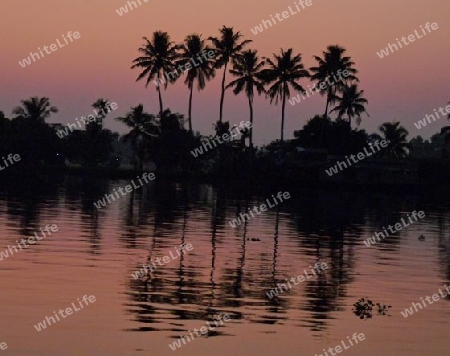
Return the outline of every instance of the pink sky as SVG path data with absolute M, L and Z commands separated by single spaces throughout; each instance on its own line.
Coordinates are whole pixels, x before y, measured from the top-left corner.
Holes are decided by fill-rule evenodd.
M 129 69 L 144 36 L 150 37 L 155 30 L 167 31 L 174 42 L 181 42 L 188 33 L 201 33 L 205 37 L 218 35 L 218 29 L 223 25 L 232 26 L 254 42 L 248 47 L 258 49 L 261 56 L 270 56 L 281 49 L 292 47 L 296 53 L 301 53 L 306 67 L 314 66 L 313 55 L 319 55 L 329 44 L 339 44 L 347 48 L 359 71 L 360 86 L 369 102 L 368 108 L 371 118 L 364 116 L 361 127 L 373 133 L 381 123 L 395 119 L 400 120 L 410 133 L 410 138 L 419 134 L 428 138 L 450 122 L 442 119 L 418 131 L 413 123 L 450 101 L 448 60 L 450 56 L 448 15 L 450 11 L 450 3 L 446 0 L 419 1 L 415 0 L 382 0 L 365 2 L 312 0 L 313 5 L 257 35 L 249 31 L 263 20 L 294 6 L 294 1 L 282 0 L 270 4 L 254 0 L 229 0 L 224 2 L 201 0 L 173 3 L 150 1 L 122 16 L 118 15 L 115 10 L 126 4 L 125 0 L 91 0 L 87 2 L 60 0 L 2 0 L 2 20 L 0 24 L 1 62 L 0 81 L 1 85 L 0 108 L 9 118 L 13 108 L 23 99 L 33 96 L 48 96 L 61 112 L 51 117 L 48 122 L 72 123 L 78 117 L 92 113 L 91 105 L 99 96 L 117 102 L 119 109 L 106 118 L 105 127 L 124 133 L 127 129 L 112 118 L 124 114 L 132 106 L 143 103 L 147 111 L 154 113 L 158 112 L 157 95 L 152 83 L 146 90 L 143 82 L 135 82 L 138 71 Z M 220 70 L 213 81 L 208 83 L 205 92 L 194 92 L 193 128 L 204 134 L 212 134 L 212 124 L 218 119 L 220 88 Z M 262 97 L 255 100 L 255 143 L 263 144 L 280 137 L 280 106 L 269 105 L 269 101 Z M 287 104 L 285 130 L 285 138 L 291 138 L 293 131 L 301 128 L 309 118 L 324 111 L 325 99 L 317 95 L 293 107 Z M 375 53 L 402 36 L 407 36 L 428 22 L 438 22 L 439 29 L 383 59 L 379 58 Z M 79 31 L 81 38 L 24 68 L 17 63 L 44 45 L 50 45 L 69 31 Z M 230 90 L 225 97 L 224 119 L 234 124 L 248 119 L 248 106 L 244 95 L 235 97 Z M 188 90 L 181 80 L 163 93 L 164 106 L 187 115 Z M 304 80 L 302 84 L 306 87 L 311 82 Z

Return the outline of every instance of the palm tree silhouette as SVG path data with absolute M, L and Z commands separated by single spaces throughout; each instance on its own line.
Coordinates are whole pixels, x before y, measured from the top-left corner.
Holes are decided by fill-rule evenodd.
M 316 81 L 316 87 L 319 87 L 323 83 L 327 84 L 319 89 L 320 95 L 326 95 L 327 99 L 325 111 L 325 117 L 327 117 L 329 105 L 334 103 L 336 92 L 342 89 L 346 83 L 353 82 L 351 81 L 359 82 L 359 79 L 355 75 L 359 72 L 353 68 L 354 62 L 352 62 L 350 57 L 344 56 L 346 49 L 337 45 L 331 45 L 327 47 L 327 51 L 323 53 L 323 58 L 316 56 L 312 57 L 318 62 L 318 66 L 310 68 L 312 81 Z M 348 71 L 350 75 L 338 78 L 338 74 L 343 74 L 344 70 Z M 334 82 L 333 76 L 338 80 Z M 332 80 L 332 83 L 328 82 Z
M 110 109 L 108 107 L 109 100 L 101 98 L 100 97 L 97 101 L 92 104 L 93 108 L 99 111 L 99 112 L 96 116 L 96 118 L 95 123 L 89 123 L 88 127 L 95 127 L 99 129 L 101 131 L 103 128 L 103 120 L 109 112 Z M 94 126 L 90 125 L 94 124 Z
M 201 58 L 201 55 L 210 51 L 212 49 L 206 46 L 205 45 L 204 40 L 200 37 L 202 36 L 197 34 L 187 35 L 184 41 L 185 42 L 178 47 L 181 51 L 180 58 L 175 65 L 180 65 L 184 67 L 193 59 L 200 58 L 199 62 L 197 66 L 193 66 L 187 71 L 187 75 L 184 83 L 187 84 L 190 91 L 189 100 L 189 110 L 188 114 L 189 130 L 192 133 L 192 100 L 194 83 L 197 79 L 197 88 L 199 91 L 204 89 L 206 84 L 206 80 L 209 80 L 215 76 L 215 71 L 213 67 L 213 64 L 209 59 Z
M 358 91 L 358 88 L 356 84 L 353 84 L 349 86 L 345 86 L 342 90 L 342 96 L 335 95 L 335 100 L 339 102 L 334 109 L 330 112 L 338 112 L 338 118 L 341 119 L 345 115 L 347 116 L 350 127 L 351 127 L 351 121 L 353 117 L 356 117 L 357 126 L 361 123 L 361 114 L 366 113 L 370 117 L 366 110 L 365 106 L 369 101 L 363 97 L 364 90 Z
M 236 95 L 240 93 L 244 90 L 248 99 L 250 112 L 250 121 L 252 124 L 249 135 L 250 147 L 253 147 L 253 104 L 254 92 L 255 88 L 259 95 L 264 92 L 265 94 L 265 88 L 260 79 L 261 73 L 261 69 L 264 65 L 265 61 L 259 61 L 258 55 L 256 50 L 246 50 L 234 58 L 233 63 L 233 69 L 229 71 L 232 75 L 238 78 L 228 84 L 226 88 L 235 87 L 233 93 Z
M 215 60 L 215 68 L 219 69 L 224 65 L 224 69 L 221 87 L 220 112 L 219 121 L 222 122 L 223 106 L 224 102 L 225 90 L 225 83 L 227 68 L 229 61 L 233 59 L 242 51 L 243 47 L 253 41 L 249 40 L 245 40 L 239 43 L 239 41 L 242 36 L 241 32 L 234 32 L 233 27 L 228 27 L 224 26 L 219 30 L 220 34 L 220 37 L 209 37 L 208 40 L 212 41 L 215 51 L 216 55 Z
M 14 108 L 12 113 L 18 118 L 30 119 L 34 122 L 45 123 L 45 119 L 49 117 L 53 113 L 57 113 L 58 109 L 50 104 L 49 98 L 44 97 L 40 98 L 36 97 L 32 97 L 29 99 L 23 100 L 21 101 L 22 105 Z
M 161 91 L 161 83 L 164 83 L 164 89 L 167 89 L 167 81 L 163 78 L 164 76 L 169 77 L 167 73 L 172 72 L 175 68 L 174 62 L 177 58 L 176 46 L 170 41 L 170 37 L 167 32 L 157 31 L 153 33 L 152 41 L 145 37 L 142 38 L 147 42 L 143 46 L 138 49 L 143 55 L 134 59 L 131 69 L 138 68 L 142 68 L 143 70 L 136 80 L 137 82 L 147 76 L 145 87 L 147 87 L 150 81 L 156 77 L 157 81 L 157 89 L 159 98 L 160 114 L 163 112 L 163 105 Z M 177 78 L 168 78 L 172 83 Z
M 157 135 L 156 117 L 153 115 L 145 112 L 142 104 L 140 104 L 132 109 L 127 113 L 125 117 L 117 117 L 116 119 L 131 128 L 131 131 L 122 137 L 122 142 L 130 142 L 131 147 L 139 161 L 139 169 L 143 170 L 143 164 L 146 157 L 146 151 L 149 138 Z
M 293 51 L 292 47 L 286 51 L 281 48 L 281 55 L 273 54 L 275 62 L 270 59 L 266 59 L 270 68 L 262 70 L 260 75 L 264 84 L 271 84 L 270 88 L 267 91 L 268 95 L 271 99 L 271 104 L 275 98 L 275 104 L 277 104 L 280 99 L 282 102 L 281 142 L 283 142 L 284 136 L 284 130 L 285 110 L 286 98 L 290 98 L 290 85 L 295 90 L 299 92 L 305 92 L 304 88 L 296 82 L 304 77 L 309 77 L 310 75 L 301 62 L 301 55 L 299 54 L 293 56 L 292 51 Z
M 390 123 L 388 122 L 383 124 L 378 128 L 382 135 L 376 134 L 371 135 L 371 139 L 383 139 L 389 142 L 388 147 L 384 148 L 381 154 L 386 157 L 395 159 L 404 158 L 408 155 L 408 142 L 407 137 L 409 133 L 404 127 L 400 125 L 400 122 L 394 122 Z
M 440 136 L 441 134 L 444 138 L 444 147 L 442 151 L 442 157 L 444 158 L 448 158 L 450 154 L 450 126 L 444 126 L 442 129 L 441 127 Z M 450 113 L 448 116 L 448 119 L 450 119 Z M 450 102 L 447 103 L 450 104 Z

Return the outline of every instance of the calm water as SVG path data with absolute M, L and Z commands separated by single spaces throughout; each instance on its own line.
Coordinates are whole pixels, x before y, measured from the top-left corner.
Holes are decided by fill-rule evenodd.
M 356 333 L 363 333 L 366 339 L 344 351 L 344 355 L 450 355 L 450 299 L 440 300 L 407 318 L 399 313 L 450 282 L 450 235 L 447 228 L 450 218 L 448 199 L 415 192 L 398 194 L 364 193 L 311 189 L 290 192 L 292 198 L 233 229 L 228 222 L 241 212 L 261 204 L 280 189 L 254 192 L 248 186 L 216 188 L 209 185 L 165 184 L 158 182 L 120 198 L 99 211 L 92 204 L 105 194 L 128 184 L 128 180 L 109 181 L 67 177 L 59 182 L 39 182 L 28 188 L 13 186 L 0 188 L 1 250 L 49 224 L 57 224 L 59 231 L 31 246 L 0 261 L 0 340 L 9 346 L 0 355 L 222 355 L 318 355 Z M 389 224 L 394 224 L 413 210 L 425 210 L 426 217 L 369 249 L 362 241 Z M 161 266 L 149 278 L 133 279 L 132 274 L 153 258 L 166 256 L 182 243 L 192 245 L 192 251 Z M 328 269 L 272 299 L 265 294 L 288 278 L 295 277 L 317 262 L 327 262 Z M 372 319 L 362 320 L 352 313 L 353 303 L 365 296 L 392 307 L 388 316 L 374 315 Z M 168 345 L 195 329 L 199 329 L 219 314 L 227 314 L 232 318 L 206 336 L 198 337 L 174 351 Z M 85 295 L 95 295 L 95 302 L 38 332 L 34 326 L 60 309 L 65 309 Z M 422 233 L 426 241 L 417 240 Z

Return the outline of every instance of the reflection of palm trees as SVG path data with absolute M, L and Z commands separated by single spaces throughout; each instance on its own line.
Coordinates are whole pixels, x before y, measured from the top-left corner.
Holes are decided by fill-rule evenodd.
M 274 324 L 282 320 L 286 320 L 287 316 L 281 316 L 289 309 L 290 301 L 282 296 L 275 296 L 268 300 L 266 294 L 269 290 L 278 288 L 278 284 L 285 284 L 287 287 L 287 280 L 278 277 L 279 273 L 278 271 L 279 259 L 279 239 L 280 217 L 280 207 L 277 206 L 275 218 L 274 231 L 274 237 L 271 269 L 270 282 L 267 286 L 264 286 L 262 299 L 265 299 L 269 305 L 268 310 L 271 314 L 261 321 L 266 324 Z M 284 295 L 290 295 L 290 290 L 284 291 Z
M 212 228 L 211 241 L 211 266 L 210 281 L 211 293 L 208 310 L 208 314 L 212 315 L 216 314 L 213 305 L 216 299 L 215 292 L 216 284 L 214 274 L 216 270 L 216 256 L 217 258 L 216 252 L 217 248 L 216 243 L 217 243 L 216 239 L 218 220 L 218 209 L 220 202 L 219 203 L 220 198 L 220 194 L 221 193 L 217 192 L 215 203 L 212 208 L 211 217 Z
M 433 226 L 438 226 L 438 232 L 437 236 L 438 240 L 439 258 L 440 267 L 442 271 L 443 277 L 445 279 L 450 280 L 450 237 L 447 233 L 448 219 L 447 214 L 440 208 L 437 213 L 437 219 L 436 224 L 433 224 Z
M 241 298 L 244 297 L 243 292 L 243 288 L 242 284 L 244 275 L 244 270 L 246 254 L 246 246 L 247 234 L 248 220 L 246 219 L 244 223 L 244 227 L 242 239 L 242 250 L 238 265 L 236 272 L 236 280 L 234 286 L 234 293 L 236 298 Z M 237 299 L 237 301 L 239 307 L 242 303 Z M 247 210 L 247 200 L 244 208 Z
M 239 239 L 241 248 L 240 257 L 236 262 L 236 267 L 226 265 L 223 269 L 223 276 L 220 283 L 221 283 L 222 294 L 226 296 L 226 298 L 219 298 L 220 306 L 236 308 L 242 307 L 244 304 L 242 298 L 249 297 L 243 289 L 243 282 L 245 274 L 244 268 L 246 255 L 248 220 L 246 218 L 244 222 L 242 237 Z M 248 200 L 246 199 L 243 208 L 239 202 L 236 208 L 236 216 L 240 215 L 242 208 L 245 213 L 248 209 Z M 236 319 L 240 319 L 242 315 L 238 314 Z M 236 237 L 241 234 L 237 231 Z M 237 251 L 235 255 L 238 255 Z
M 178 290 L 176 294 L 178 298 L 178 302 L 179 304 L 183 304 L 185 299 L 183 291 L 184 281 L 184 255 L 183 253 L 179 259 L 178 283 Z M 186 234 L 187 220 L 188 202 L 186 201 L 184 206 L 183 213 L 183 218 L 182 233 L 180 241 L 180 246 L 185 246 L 186 242 Z
M 283 277 L 294 277 L 294 268 L 292 276 L 282 276 L 285 266 L 293 261 L 283 258 L 286 246 L 280 239 L 284 221 L 283 216 L 285 207 L 279 206 L 273 214 L 273 244 L 269 248 L 270 252 L 261 254 L 263 266 L 254 268 L 255 259 L 248 257 L 252 250 L 247 240 L 250 223 L 247 219 L 236 231 L 236 239 L 221 239 L 225 222 L 227 202 L 224 198 L 223 192 L 220 187 L 206 203 L 210 206 L 211 219 L 209 223 L 209 231 L 211 258 L 207 255 L 199 261 L 190 259 L 189 254 L 173 264 L 158 268 L 153 279 L 146 282 L 131 280 L 130 298 L 136 302 L 130 310 L 143 325 L 136 330 L 156 330 L 162 317 L 158 314 L 167 313 L 166 305 L 178 307 L 170 307 L 169 329 L 176 337 L 182 333 L 184 320 L 207 320 L 221 311 L 240 308 L 232 318 L 250 320 L 257 323 L 272 324 L 282 321 L 288 321 L 298 309 L 308 313 L 307 326 L 314 330 L 322 330 L 327 327 L 327 321 L 332 313 L 339 309 L 341 301 L 346 296 L 346 286 L 351 280 L 354 256 L 353 249 L 360 232 L 349 228 L 353 222 L 360 224 L 363 219 L 358 215 L 347 220 L 343 213 L 331 209 L 321 213 L 318 208 L 324 208 L 323 201 L 315 201 L 316 195 L 310 201 L 302 199 L 301 209 L 297 211 L 309 225 L 298 225 L 301 238 L 290 242 L 300 244 L 306 256 L 316 256 L 316 262 L 327 262 L 329 269 L 314 277 L 270 300 L 266 299 L 266 292 L 280 283 L 287 283 Z M 157 202 L 154 213 L 156 230 L 150 243 L 149 259 L 166 251 L 167 241 L 186 244 L 191 219 L 196 219 L 196 215 L 190 213 L 190 200 L 186 192 L 187 186 L 166 184 L 157 188 Z M 241 310 L 255 305 L 255 299 L 260 307 L 266 305 L 266 315 Z M 246 198 L 238 208 L 238 213 L 248 211 L 249 202 Z M 304 301 L 297 307 L 300 290 L 305 290 Z M 270 265 L 270 275 L 265 277 L 262 273 L 266 263 Z M 179 321 L 178 330 L 173 331 L 174 317 Z M 239 245 L 235 253 L 230 251 L 236 240 Z M 265 248 L 264 244 L 252 243 L 252 246 Z M 336 206 L 342 197 L 334 196 Z M 183 307 L 186 305 L 197 305 L 195 309 Z M 300 265 L 305 268 L 304 264 L 293 263 L 292 267 Z M 227 264 L 221 264 L 224 259 L 228 259 Z M 225 256 L 220 251 L 229 251 Z M 299 326 L 306 326 L 304 321 Z M 285 216 L 296 216 L 292 213 Z
M 101 223 L 99 215 L 99 210 L 93 205 L 93 201 L 96 201 L 109 191 L 110 187 L 110 182 L 108 181 L 94 180 L 88 177 L 84 177 L 80 179 L 67 179 L 66 182 L 67 189 L 66 194 L 66 199 L 72 202 L 74 208 L 80 208 L 78 205 L 79 200 L 81 199 L 81 217 L 83 221 L 88 223 L 81 224 L 82 231 L 85 233 L 85 237 L 89 239 L 92 254 L 99 254 L 101 249 Z M 83 192 L 80 198 L 80 191 Z M 108 209 L 108 206 L 103 209 Z
M 279 207 L 277 207 L 275 219 L 274 231 L 274 235 L 273 252 L 272 256 L 273 258 L 272 262 L 271 277 L 271 283 L 270 288 L 276 289 L 279 283 L 283 283 L 286 281 L 277 278 L 278 273 L 277 270 L 278 259 L 279 251 L 278 253 L 279 237 Z M 278 313 L 282 310 L 287 308 L 288 305 L 286 300 L 283 298 L 274 297 L 268 301 L 270 306 L 269 311 L 272 313 Z M 276 317 L 270 322 L 267 318 L 266 323 L 274 323 L 280 318 Z M 265 290 L 263 290 L 264 294 L 263 298 L 267 297 L 265 296 Z
M 197 272 L 191 268 L 186 271 L 186 257 L 181 254 L 179 262 L 173 261 L 166 265 L 160 266 L 156 263 L 157 268 L 152 274 L 152 278 L 143 278 L 139 280 L 131 279 L 130 285 L 131 291 L 130 298 L 139 304 L 139 308 L 131 311 L 136 314 L 137 321 L 148 324 L 158 323 L 157 313 L 161 310 L 153 306 L 153 303 L 160 304 L 180 305 L 185 304 L 204 305 L 205 294 L 198 291 L 207 291 L 209 283 L 197 282 L 200 278 Z M 161 256 L 162 253 L 167 254 L 175 245 L 170 248 L 161 248 L 168 237 L 180 232 L 182 244 L 186 242 L 186 237 L 189 206 L 185 185 L 178 196 L 179 185 L 169 183 L 165 184 L 161 182 L 156 190 L 155 202 L 155 210 L 152 214 L 154 218 L 154 228 L 146 265 L 151 263 L 152 257 Z M 210 313 L 203 310 L 189 310 L 180 307 L 169 311 L 181 321 L 194 319 L 203 320 L 207 319 Z M 140 331 L 148 331 L 159 330 L 155 327 L 144 326 L 136 329 Z M 140 269 L 142 265 L 137 265 L 136 270 Z M 174 267 L 178 264 L 178 268 Z M 174 331 L 171 327 L 170 331 Z
M 311 330 L 316 331 L 323 331 L 327 326 L 326 320 L 330 318 L 330 313 L 340 310 L 340 302 L 346 297 L 346 286 L 351 280 L 349 272 L 353 267 L 353 246 L 348 247 L 348 254 L 345 253 L 344 234 L 340 227 L 335 230 L 325 232 L 319 236 L 315 236 L 311 239 L 317 240 L 317 244 L 323 243 L 327 247 L 323 247 L 322 253 L 328 252 L 329 256 L 318 256 L 315 262 L 322 263 L 330 258 L 331 262 L 327 261 L 328 269 L 324 270 L 311 280 L 305 281 L 306 285 L 306 295 L 307 305 L 304 310 L 311 312 L 311 317 L 305 321 L 311 325 Z
M 355 267 L 354 248 L 361 234 L 361 229 L 354 226 L 364 224 L 364 209 L 367 205 L 368 198 L 352 199 L 347 196 L 343 197 L 341 193 L 309 194 L 305 193 L 296 203 L 295 226 L 301 236 L 299 242 L 307 255 L 315 256 L 316 262 L 326 262 L 329 267 L 313 279 L 305 281 L 306 287 L 306 296 L 307 306 L 303 309 L 311 313 L 311 317 L 306 320 L 313 330 L 318 331 L 325 329 L 331 313 L 340 310 L 342 301 L 345 297 L 347 285 L 353 280 L 351 276 Z M 347 204 L 355 207 L 352 211 L 354 215 L 350 216 L 344 207 L 343 200 Z

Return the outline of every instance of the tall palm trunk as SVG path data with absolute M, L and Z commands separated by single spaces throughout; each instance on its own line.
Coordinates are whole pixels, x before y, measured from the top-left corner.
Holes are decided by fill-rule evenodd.
M 328 113 L 328 109 L 330 101 L 330 95 L 328 94 L 327 96 L 326 105 L 324 118 L 327 118 Z
M 193 83 L 190 83 L 190 88 L 189 103 L 188 116 L 189 128 L 189 132 L 193 133 L 192 132 L 192 107 L 193 89 Z
M 250 116 L 250 122 L 251 124 L 249 138 L 249 147 L 253 148 L 253 106 L 252 104 L 253 100 L 250 96 L 249 98 L 249 102 Z
M 145 157 L 145 153 L 142 151 L 142 147 L 136 142 L 134 145 L 135 149 L 134 149 L 137 154 L 138 161 L 137 163 L 138 167 L 137 168 L 141 171 L 143 171 L 144 161 Z
M 330 105 L 332 97 L 334 94 L 334 93 L 333 89 L 329 87 L 328 90 L 327 94 L 327 98 L 325 112 L 325 118 L 327 118 L 328 114 L 329 105 Z
M 228 62 L 228 60 L 225 64 L 224 69 L 222 81 L 222 87 L 220 103 L 220 112 L 219 121 L 222 122 L 223 106 L 224 102 L 225 90 L 225 83 L 226 73 Z
M 281 142 L 285 141 L 284 140 L 284 126 L 285 112 L 286 94 L 286 84 L 283 89 L 282 109 L 282 115 L 281 132 Z
M 326 120 L 328 116 L 328 111 L 329 105 L 331 101 L 331 98 L 333 94 L 329 88 L 327 95 L 326 105 L 324 119 Z M 321 130 L 319 142 L 319 147 L 322 147 L 323 142 L 324 130 L 325 125 L 325 121 L 324 121 L 321 126 Z
M 157 86 L 159 99 L 160 112 L 160 116 L 162 116 L 163 110 L 163 105 L 161 91 L 161 76 L 159 71 L 158 74 L 158 81 L 159 85 Z

